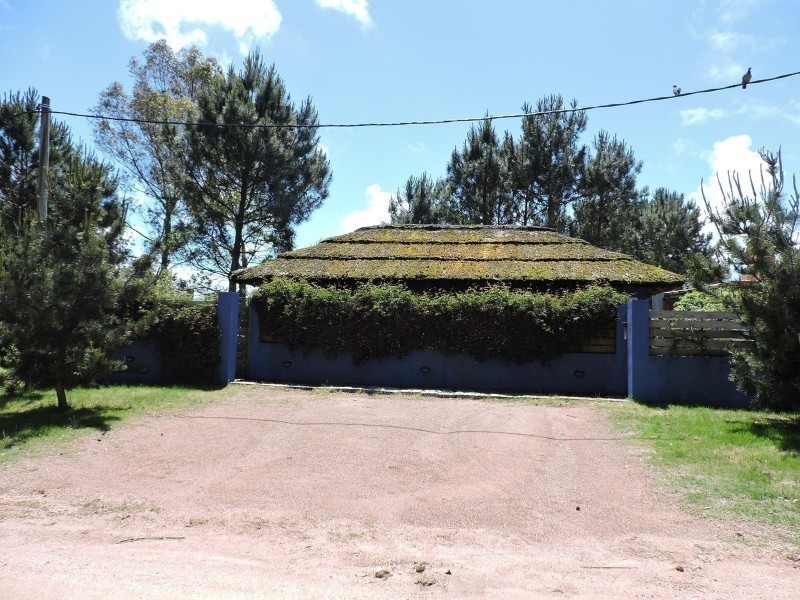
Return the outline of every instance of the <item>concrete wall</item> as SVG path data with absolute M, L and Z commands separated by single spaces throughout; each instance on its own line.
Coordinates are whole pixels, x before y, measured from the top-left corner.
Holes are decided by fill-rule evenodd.
M 633 300 L 628 303 L 626 313 L 628 351 L 627 360 L 628 396 L 644 402 L 700 404 L 713 406 L 746 407 L 750 404 L 750 399 L 739 391 L 729 377 L 729 358 L 710 356 L 665 356 L 649 355 L 649 333 L 650 323 L 648 302 L 641 300 Z
M 124 346 L 115 354 L 114 359 L 123 361 L 128 369 L 107 374 L 103 380 L 109 383 L 164 383 L 170 381 L 170 375 L 163 366 L 157 344 L 154 340 L 142 339 L 132 341 Z M 239 306 L 237 293 L 226 292 L 217 294 L 217 322 L 220 329 L 222 342 L 220 350 L 221 358 L 216 381 L 222 383 L 232 381 L 235 377 Z
M 356 366 L 349 355 L 326 357 L 318 349 L 307 354 L 300 350 L 291 351 L 285 344 L 259 342 L 259 315 L 252 306 L 250 312 L 248 378 L 270 382 L 411 388 L 429 388 L 486 391 L 628 397 L 651 403 L 681 403 L 736 407 L 746 407 L 750 402 L 729 379 L 729 358 L 718 357 L 651 356 L 649 349 L 649 300 L 639 299 L 621 307 L 617 327 L 616 354 L 566 354 L 545 362 L 538 361 L 521 365 L 499 361 L 479 361 L 463 355 L 448 355 L 432 350 L 413 351 L 407 357 L 368 361 Z
M 479 361 L 465 355 L 449 355 L 433 350 L 414 351 L 402 358 L 390 358 L 354 364 L 350 355 L 327 358 L 318 349 L 306 355 L 302 350 L 291 351 L 287 346 L 277 343 L 263 343 L 259 341 L 259 314 L 251 308 L 248 378 L 270 382 L 414 388 L 430 388 L 472 391 L 504 391 L 555 394 L 575 394 L 593 396 L 626 396 L 625 346 L 622 321 L 617 322 L 617 354 L 566 354 L 544 362 L 537 361 L 521 365 L 497 360 Z

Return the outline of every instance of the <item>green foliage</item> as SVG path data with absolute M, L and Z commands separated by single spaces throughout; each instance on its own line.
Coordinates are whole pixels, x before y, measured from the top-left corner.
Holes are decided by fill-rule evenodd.
M 160 120 L 182 121 L 190 119 L 196 114 L 196 94 L 221 70 L 214 59 L 204 57 L 196 47 L 185 48 L 176 54 L 163 39 L 146 48 L 142 61 L 133 58 L 129 65 L 134 87 L 129 95 L 120 83 L 114 82 L 101 92 L 94 112 L 120 120 L 97 119 L 92 121 L 94 139 L 99 148 L 116 160 L 123 170 L 125 185 L 149 199 L 143 215 L 155 236 L 150 251 L 159 255 L 159 271 L 165 271 L 173 259 L 187 244 L 189 229 L 188 216 L 181 188 L 184 161 L 188 152 L 186 129 L 172 125 L 163 125 L 150 122 Z
M 639 210 L 640 193 L 636 190 L 636 178 L 642 167 L 642 162 L 636 160 L 632 149 L 623 141 L 601 130 L 593 140 L 593 152 L 589 155 L 583 172 L 581 189 L 582 197 L 574 203 L 575 218 L 570 227 L 572 234 L 600 247 L 628 252 L 634 247 L 636 218 Z
M 398 285 L 380 284 L 363 285 L 353 289 L 316 286 L 304 281 L 276 279 L 258 288 L 253 297 L 260 314 L 262 331 L 296 348 L 308 351 L 317 347 L 329 356 L 350 352 L 356 362 L 393 356 L 402 356 L 415 349 L 433 349 L 449 353 L 468 354 L 481 360 L 496 359 L 522 363 L 576 350 L 590 337 L 608 332 L 617 318 L 617 307 L 626 301 L 628 297 L 609 288 L 595 287 L 561 295 L 513 291 L 501 285 L 454 294 L 416 294 Z
M 0 100 L 0 233 L 11 234 L 16 230 L 25 212 L 37 210 L 38 194 L 38 160 L 39 152 L 38 143 L 39 113 L 35 109 L 40 100 L 37 90 L 29 89 L 25 92 L 9 94 Z M 77 150 L 72 143 L 68 130 L 63 124 L 52 121 L 50 131 L 50 154 L 51 176 L 56 177 L 60 174 L 62 165 L 75 156 Z
M 19 379 L 11 368 L 0 366 L 0 397 L 21 393 L 24 388 L 24 384 Z
M 461 151 L 454 150 L 448 163 L 446 183 L 451 217 L 455 223 L 473 223 L 486 225 L 497 224 L 512 224 L 514 220 L 505 173 L 505 165 L 502 154 L 502 148 L 491 121 L 487 119 L 476 126 L 471 126 Z
M 153 311 L 155 318 L 151 331 L 158 344 L 161 359 L 165 371 L 174 382 L 209 383 L 215 381 L 221 358 L 220 350 L 221 334 L 217 322 L 216 304 L 212 303 L 189 305 L 181 303 L 162 303 Z
M 711 254 L 709 244 L 711 236 L 702 232 L 702 219 L 700 210 L 692 200 L 686 200 L 683 195 L 659 187 L 653 192 L 652 196 L 641 204 L 639 218 L 632 221 L 630 235 L 635 242 L 630 252 L 634 257 L 650 264 L 656 265 L 673 272 L 685 274 L 694 272 L 693 266 L 695 262 L 710 259 Z
M 540 98 L 534 108 L 526 103 L 522 108 L 526 115 L 522 120 L 521 132 L 516 141 L 508 132 L 503 145 L 509 180 L 517 222 L 523 225 L 542 225 L 564 232 L 569 221 L 566 208 L 581 197 L 580 184 L 588 150 L 579 141 L 580 135 L 586 130 L 588 120 L 585 111 L 576 110 L 577 100 L 572 99 L 568 109 L 561 95 L 552 95 Z
M 419 177 L 410 176 L 402 193 L 400 190 L 390 198 L 389 211 L 391 224 L 399 225 L 408 224 L 442 224 L 452 220 L 446 200 L 445 185 L 443 181 L 434 182 L 426 172 Z
M 327 196 L 331 176 L 327 157 L 319 146 L 318 115 L 309 97 L 296 106 L 274 66 L 268 67 L 257 51 L 245 57 L 242 71 L 229 70 L 225 76 L 214 77 L 200 92 L 197 99 L 197 126 L 190 128 L 190 146 L 184 188 L 194 226 L 190 263 L 199 270 L 221 275 L 229 280 L 229 291 L 235 291 L 234 272 L 267 256 L 273 251 L 292 249 L 295 225 L 304 222 Z M 222 123 L 242 123 L 255 127 L 217 127 Z M 270 125 L 289 125 L 293 127 L 265 127 Z
M 679 311 L 709 311 L 713 312 L 730 310 L 736 299 L 735 297 L 738 292 L 728 288 L 718 288 L 713 290 L 692 290 L 681 297 L 674 305 L 674 310 Z
M 32 159 L 38 152 L 38 141 L 30 108 L 37 96 L 31 90 L 27 94 L 12 96 L 0 105 L 0 152 L 4 158 L 0 178 L 0 213 L 4 215 L 0 232 L 0 342 L 2 366 L 30 386 L 50 386 L 55 388 L 59 409 L 68 408 L 65 390 L 93 380 L 112 368 L 111 353 L 125 341 L 130 324 L 118 316 L 117 303 L 130 279 L 122 276 L 122 265 L 126 257 L 123 233 L 126 205 L 117 195 L 117 182 L 110 167 L 71 142 L 67 129 L 55 122 L 51 130 L 51 161 L 49 171 L 49 215 L 46 223 L 39 223 L 34 182 L 38 179 L 38 166 Z
M 150 277 L 132 278 L 134 283 L 129 286 L 129 291 L 121 296 L 118 305 L 118 316 L 134 326 L 130 328 L 133 337 L 140 339 L 154 339 L 157 343 L 163 371 L 167 379 L 175 382 L 204 383 L 215 381 L 221 358 L 220 352 L 221 336 L 217 320 L 216 302 L 212 299 L 201 303 L 192 302 L 193 296 L 176 288 L 174 279 L 166 273 L 154 278 L 151 271 Z M 133 268 L 148 266 L 134 264 Z
M 719 232 L 719 249 L 731 268 L 744 277 L 738 294 L 730 296 L 728 304 L 741 318 L 753 343 L 753 347 L 733 352 L 731 370 L 733 379 L 743 392 L 752 396 L 757 406 L 770 409 L 800 411 L 800 286 L 800 245 L 797 226 L 800 215 L 800 198 L 795 181 L 794 197 L 783 193 L 784 178 L 780 152 L 776 155 L 762 150 L 763 165 L 759 190 L 750 175 L 750 186 L 743 186 L 738 174 L 730 175 L 727 190 L 719 183 L 724 198 L 721 210 L 714 210 L 706 200 L 709 216 Z
M 585 240 L 604 249 L 630 254 L 637 259 L 680 274 L 693 274 L 702 268 L 710 273 L 715 265 L 710 261 L 709 236 L 703 234 L 698 207 L 678 194 L 659 187 L 650 197 L 649 190 L 637 188 L 637 177 L 643 167 L 625 141 L 604 131 L 598 133 L 589 147 L 580 141 L 588 122 L 586 113 L 577 109 L 576 99 L 567 105 L 560 95 L 542 97 L 533 108 L 525 103 L 521 131 L 516 137 L 507 131 L 501 142 L 488 118 L 470 129 L 462 148 L 452 151 L 445 176 L 434 183 L 427 173 L 418 178 L 409 177 L 405 189 L 392 196 L 390 210 L 391 224 L 464 224 L 544 226 Z
M 124 325 L 114 314 L 114 306 L 122 285 L 113 265 L 113 241 L 108 239 L 109 230 L 101 225 L 110 214 L 102 199 L 113 190 L 106 168 L 84 156 L 70 161 L 61 180 L 54 182 L 49 220 L 46 226 L 40 226 L 28 215 L 24 216 L 15 232 L 0 239 L 0 320 L 5 324 L 3 341 L 16 349 L 15 359 L 11 364 L 18 376 L 29 384 L 55 387 L 61 408 L 67 408 L 65 390 L 94 379 L 111 368 L 110 354 L 124 339 Z

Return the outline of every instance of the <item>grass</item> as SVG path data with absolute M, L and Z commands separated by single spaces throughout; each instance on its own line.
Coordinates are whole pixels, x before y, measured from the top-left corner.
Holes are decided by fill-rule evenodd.
M 698 513 L 715 517 L 743 517 L 757 522 L 777 525 L 789 533 L 792 543 L 800 544 L 800 416 L 741 410 L 732 410 L 682 406 L 655 407 L 632 403 L 609 405 L 614 419 L 620 427 L 638 434 L 652 451 L 651 458 L 671 489 L 681 494 L 688 506 Z
M 92 433 L 108 431 L 114 426 L 135 415 L 148 412 L 183 408 L 208 402 L 220 395 L 220 390 L 177 387 L 149 386 L 104 386 L 97 388 L 80 388 L 69 391 L 68 396 L 71 407 L 70 411 L 61 411 L 56 408 L 55 393 L 38 391 L 7 397 L 0 398 L 0 463 L 40 450 L 56 442 L 62 442 Z

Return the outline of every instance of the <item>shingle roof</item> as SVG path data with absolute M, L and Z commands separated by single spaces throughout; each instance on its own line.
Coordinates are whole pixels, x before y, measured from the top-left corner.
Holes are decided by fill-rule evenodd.
M 372 281 L 388 281 L 445 285 L 465 285 L 501 281 L 514 286 L 535 288 L 606 283 L 621 289 L 640 288 L 654 292 L 678 288 L 685 281 L 682 276 L 638 261 L 627 255 L 599 249 L 582 240 L 565 236 L 542 227 L 485 226 L 401 225 L 364 227 L 348 234 L 326 239 L 314 246 L 280 254 L 274 259 L 236 273 L 237 281 L 256 284 L 278 277 L 302 278 L 321 283 Z

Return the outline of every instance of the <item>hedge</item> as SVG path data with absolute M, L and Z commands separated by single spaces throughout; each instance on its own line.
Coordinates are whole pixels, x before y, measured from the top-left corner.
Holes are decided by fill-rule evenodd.
M 364 284 L 354 288 L 316 286 L 304 280 L 275 279 L 258 288 L 253 297 L 259 314 L 261 331 L 280 340 L 292 348 L 308 352 L 318 347 L 329 357 L 351 352 L 355 363 L 394 356 L 400 357 L 415 349 L 433 349 L 448 353 L 468 354 L 480 360 L 497 359 L 520 363 L 549 358 L 565 352 L 576 351 L 592 337 L 607 334 L 617 319 L 617 308 L 629 298 L 609 287 L 591 287 L 563 294 L 548 294 L 514 291 L 500 285 L 458 293 L 420 294 L 394 284 Z
M 159 304 L 156 310 L 156 318 L 151 330 L 151 334 L 157 343 L 164 368 L 170 379 L 179 382 L 211 382 L 215 380 L 221 359 L 220 349 L 221 335 L 217 322 L 217 307 L 213 303 L 193 305 L 183 303 L 169 304 Z

